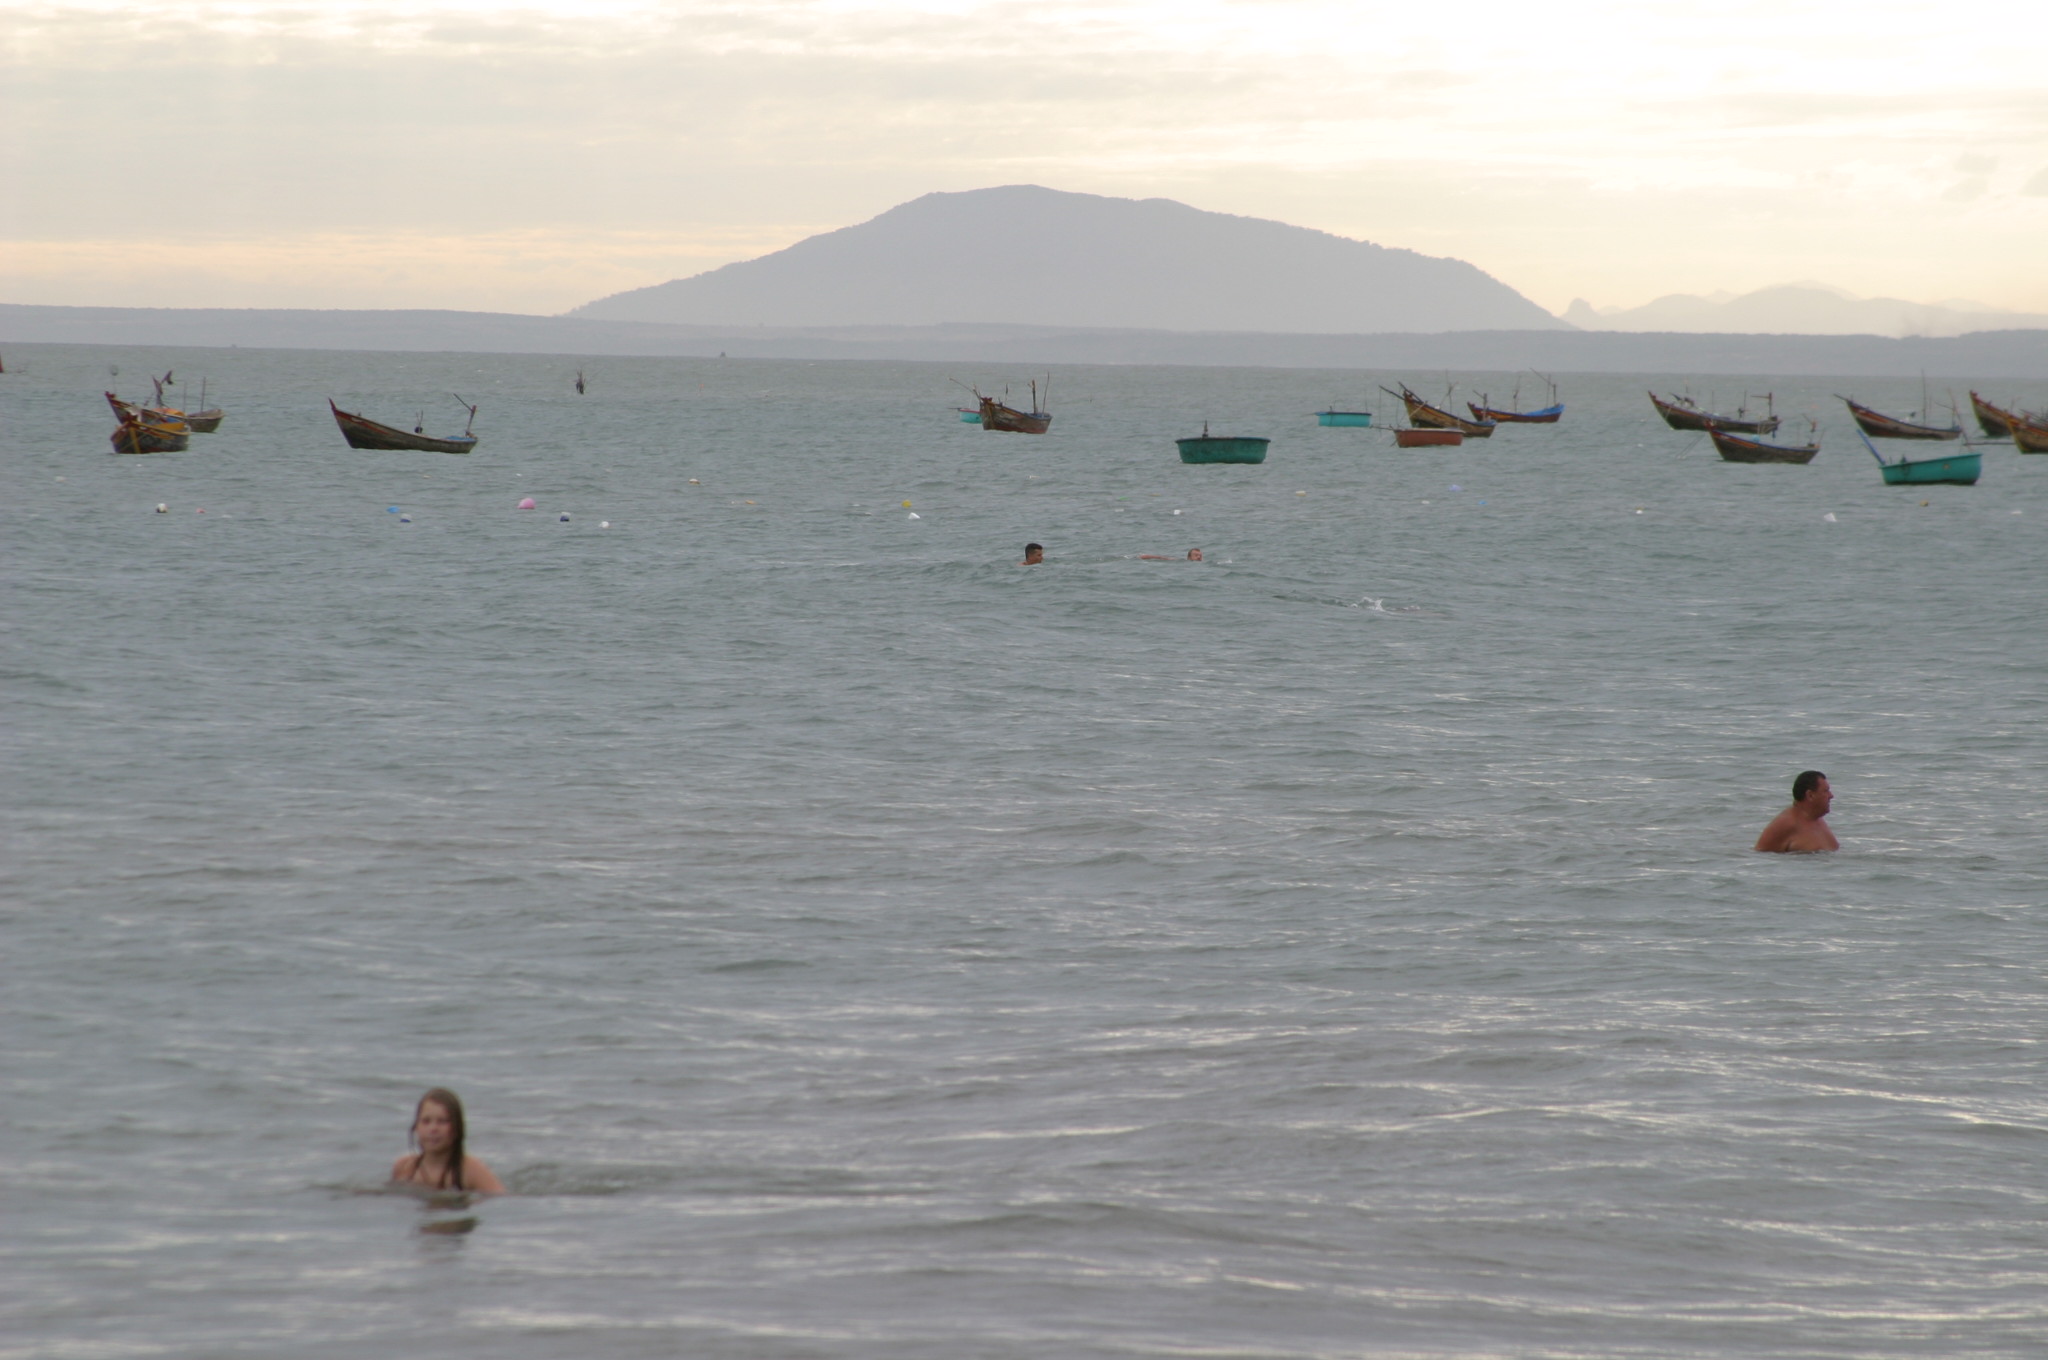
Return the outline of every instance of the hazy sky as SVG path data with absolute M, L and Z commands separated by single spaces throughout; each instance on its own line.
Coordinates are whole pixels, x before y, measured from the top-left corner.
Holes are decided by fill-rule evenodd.
M 1806 280 L 1921 301 L 1958 298 L 2048 313 L 2048 8 L 2012 0 L 1824 3 L 1668 0 L 1368 4 L 1304 0 L 864 3 L 824 0 L 509 5 L 479 1 L 0 2 L 0 301 L 130 305 L 437 307 L 545 312 L 759 254 L 929 192 L 1023 182 L 1130 197 L 1159 196 L 1472 261 L 1550 309 Z

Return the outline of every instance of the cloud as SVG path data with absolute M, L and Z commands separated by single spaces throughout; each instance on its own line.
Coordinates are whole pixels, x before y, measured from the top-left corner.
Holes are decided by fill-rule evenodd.
M 2048 197 L 2048 167 L 2044 167 L 2027 181 L 2021 188 L 2020 193 L 2027 196 Z

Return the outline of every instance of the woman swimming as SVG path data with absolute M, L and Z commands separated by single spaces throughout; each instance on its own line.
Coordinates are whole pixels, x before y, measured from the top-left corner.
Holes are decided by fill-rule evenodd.
M 492 1194 L 506 1193 L 503 1184 L 483 1161 L 465 1152 L 465 1121 L 462 1105 L 454 1093 L 441 1087 L 427 1091 L 418 1103 L 410 1137 L 419 1152 L 397 1158 L 390 1174 L 394 1184 L 438 1190 Z

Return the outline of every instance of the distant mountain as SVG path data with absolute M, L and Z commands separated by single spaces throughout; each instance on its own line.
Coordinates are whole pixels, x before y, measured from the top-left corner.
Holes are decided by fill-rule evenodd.
M 1898 337 L 1952 337 L 1979 331 L 2048 329 L 2048 315 L 2017 313 L 1959 300 L 1925 305 L 1892 298 L 1862 299 L 1819 285 L 1797 284 L 1767 288 L 1739 296 L 1670 294 L 1634 309 L 1594 309 L 1582 299 L 1574 300 L 1564 318 L 1581 329 L 1644 332 L 1843 335 L 1865 334 Z
M 1488 329 L 1568 329 L 1557 318 L 1470 264 L 1362 242 L 1278 222 L 1205 211 L 1165 199 L 1130 200 L 1020 185 L 922 196 L 862 224 L 815 236 L 765 257 L 591 302 L 566 314 L 578 318 L 702 325 L 928 325 L 957 322 L 1213 331 L 1320 333 L 1443 332 Z

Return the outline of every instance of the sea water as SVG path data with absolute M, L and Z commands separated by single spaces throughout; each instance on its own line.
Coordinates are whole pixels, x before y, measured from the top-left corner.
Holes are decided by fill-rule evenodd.
M 0 392 L 5 548 L 4 1106 L 0 1123 L 0 1356 L 657 1357 L 2025 1356 L 2048 1338 L 2048 748 L 2047 461 L 1991 448 L 1977 487 L 1885 487 L 1830 393 L 1909 410 L 1920 384 L 1761 375 L 1690 383 L 1723 408 L 1770 389 L 1795 442 L 1815 414 L 1825 448 L 1809 467 L 1735 466 L 1656 419 L 1643 392 L 1687 377 L 1567 377 L 1565 420 L 1447 449 L 1396 451 L 1384 430 L 1319 429 L 1315 410 L 1371 404 L 1380 380 L 1509 396 L 1513 376 L 1097 367 L 1055 370 L 1049 436 L 1000 435 L 959 423 L 960 381 L 1021 398 L 1029 372 L 996 366 L 8 347 Z M 382 1192 L 421 1090 L 444 1083 L 467 1101 L 471 1143 L 516 1193 L 459 1208 Z M 102 388 L 142 396 L 150 369 L 208 385 L 227 422 L 180 455 L 112 456 Z M 1748 848 L 1803 767 L 1831 776 L 1841 854 L 1766 858 Z M 324 403 L 446 435 L 467 419 L 452 393 L 480 407 L 470 457 L 348 450 Z M 1273 439 L 1263 467 L 1181 466 L 1172 441 L 1201 428 Z

